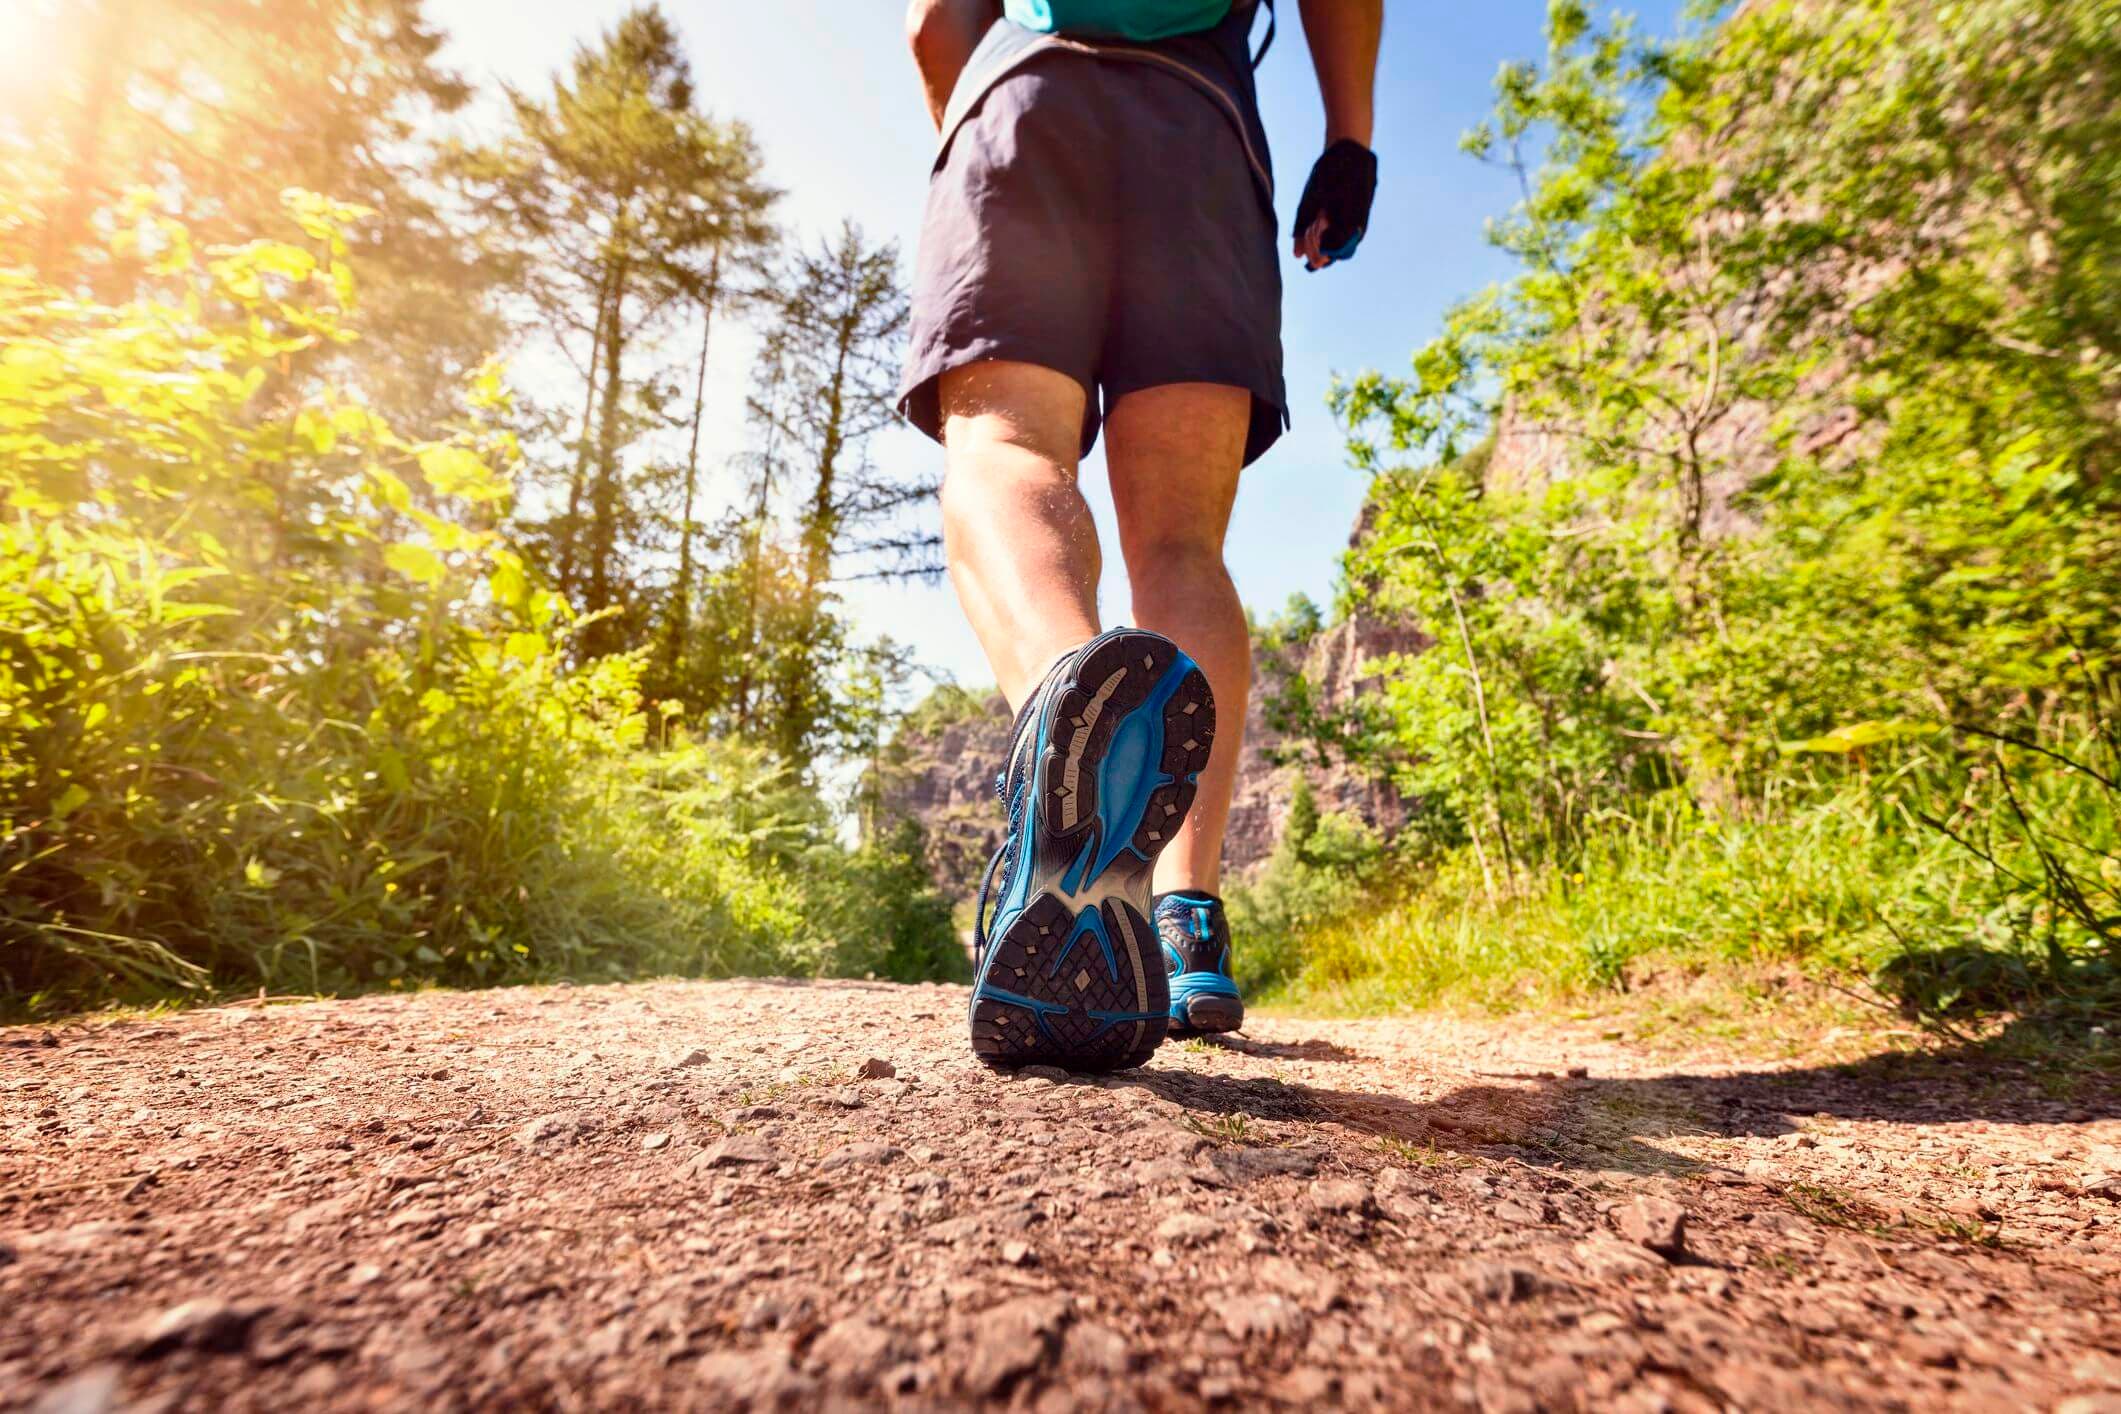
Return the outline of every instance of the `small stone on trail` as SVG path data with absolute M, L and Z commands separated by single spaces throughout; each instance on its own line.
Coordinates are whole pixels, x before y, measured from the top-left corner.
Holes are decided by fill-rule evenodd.
M 980 1398 L 997 1394 L 1013 1379 L 1043 1364 L 1053 1349 L 1065 1312 L 1065 1303 L 1054 1297 L 1026 1296 L 996 1306 L 975 1318 L 972 1335 L 973 1353 L 964 1375 L 970 1393 Z
M 1303 1324 L 1302 1312 L 1291 1302 L 1280 1295 L 1245 1293 L 1231 1296 L 1223 1305 L 1223 1325 L 1233 1339 L 1243 1341 L 1254 1338 L 1273 1339 L 1289 1335 Z
M 841 1108 L 852 1110 L 862 1108 L 865 1103 L 861 1092 L 852 1085 L 832 1088 L 826 1095 L 827 1102 Z
M 706 1150 L 694 1163 L 709 1168 L 721 1168 L 748 1165 L 769 1165 L 778 1161 L 779 1155 L 762 1140 L 752 1135 L 734 1134 L 726 1136 Z
M 1322 1154 L 1314 1147 L 1273 1147 L 1217 1148 L 1210 1157 L 1217 1168 L 1240 1180 L 1246 1181 L 1273 1175 L 1307 1176 L 1316 1172 Z
M 199 1298 L 176 1305 L 143 1323 L 126 1344 L 126 1350 L 136 1358 L 149 1358 L 180 1348 L 227 1352 L 239 1350 L 246 1344 L 251 1325 L 263 1313 L 264 1307 L 238 1307 L 215 1298 Z
M 1158 1238 L 1176 1245 L 1189 1246 L 1210 1241 L 1222 1231 L 1222 1225 L 1205 1215 L 1192 1212 L 1178 1212 L 1164 1219 L 1154 1231 Z
M 1479 1305 L 1510 1305 L 1528 1299 L 1539 1292 L 1547 1283 L 1540 1273 L 1528 1267 L 1500 1262 L 1480 1262 L 1470 1269 L 1465 1284 L 1466 1293 Z
M 886 1163 L 901 1157 L 904 1151 L 899 1147 L 878 1141 L 869 1140 L 847 1143 L 827 1154 L 818 1164 L 819 1170 L 828 1171 L 857 1164 Z
M 2055 1414 L 2121 1414 L 2121 1394 L 2103 1393 L 2073 1396 L 2064 1400 L 2056 1406 Z
M 755 1407 L 772 1408 L 796 1406 L 812 1391 L 814 1381 L 791 1370 L 785 1351 L 769 1348 L 752 1351 L 730 1349 L 714 1351 L 702 1357 L 694 1367 L 694 1379 L 717 1396 L 714 1407 Z
M 1649 1196 L 1640 1196 L 1614 1210 L 1610 1215 L 1615 1228 L 1622 1237 L 1669 1259 L 1675 1259 L 1684 1253 L 1686 1213 L 1679 1205 L 1668 1200 Z
M 1656 1256 L 1637 1245 L 1601 1235 L 1595 1235 L 1576 1244 L 1572 1250 L 1574 1258 L 1589 1276 L 1596 1280 L 1605 1281 L 1666 1271 L 1665 1263 Z
M 1020 1266 L 1033 1264 L 1035 1255 L 1029 1245 L 1021 1241 L 1011 1240 L 1002 1244 L 1001 1255 L 1006 1264 Z
M 1566 1078 L 1577 1079 L 1588 1078 L 1589 1072 L 1588 1067 L 1581 1065 L 1568 1066 L 1565 1072 Z
M 1350 1180 L 1316 1180 L 1309 1187 L 1309 1203 L 1316 1210 L 1322 1212 L 1359 1214 L 1370 1205 L 1369 1189 L 1361 1183 Z
M 712 1058 L 709 1052 L 700 1048 L 694 1048 L 670 1065 L 670 1069 L 692 1068 L 710 1063 Z
M 49 1386 L 30 1408 L 30 1414 L 103 1414 L 116 1406 L 120 1374 L 115 1366 L 104 1364 L 95 1366 L 60 1383 Z
M 811 1364 L 832 1376 L 853 1383 L 866 1383 L 882 1372 L 893 1359 L 895 1340 L 890 1331 L 862 1317 L 850 1316 L 840 1320 L 825 1329 L 810 1346 L 809 1357 Z
M 516 1133 L 516 1139 L 524 1148 L 533 1147 L 546 1140 L 571 1138 L 586 1126 L 578 1115 L 566 1112 L 557 1112 L 536 1117 L 524 1124 Z
M 1522 1226 L 1536 1226 L 1544 1221 L 1543 1212 L 1522 1202 L 1506 1199 L 1498 1202 L 1493 1209 L 1495 1216 L 1503 1221 Z
M 1124 1374 L 1131 1368 L 1133 1361 L 1125 1339 L 1110 1327 L 1093 1322 L 1083 1322 L 1072 1327 L 1068 1334 L 1065 1349 L 1065 1360 L 1069 1364 L 1113 1376 Z
M 1289 1371 L 1274 1388 L 1274 1392 L 1286 1403 L 1296 1405 L 1311 1405 L 1330 1401 L 1337 1391 L 1338 1379 L 1323 1369 L 1306 1366 Z
M 1059 1067 L 1046 1065 L 1031 1065 L 1022 1067 L 1015 1072 L 1019 1078 L 1043 1080 L 1058 1084 L 1066 1082 L 1069 1078 L 1069 1072 Z
M 671 1136 L 666 1132 L 655 1132 L 644 1136 L 641 1141 L 641 1147 L 643 1151 L 653 1151 L 661 1149 L 669 1144 Z
M 876 1080 L 893 1078 L 897 1074 L 895 1065 L 888 1060 L 872 1057 L 862 1062 L 856 1073 L 858 1078 L 866 1080 Z

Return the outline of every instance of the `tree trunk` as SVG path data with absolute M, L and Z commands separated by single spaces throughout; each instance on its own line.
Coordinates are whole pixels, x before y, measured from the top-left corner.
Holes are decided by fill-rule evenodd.
M 597 459 L 591 497 L 591 522 L 589 530 L 588 607 L 594 612 L 612 607 L 618 589 L 617 558 L 622 469 L 620 435 L 624 342 L 623 309 L 629 272 L 627 256 L 620 254 L 614 267 L 606 339 L 606 369 L 598 432 Z M 585 652 L 595 657 L 623 639 L 614 621 L 607 619 L 590 626 Z
M 758 619 L 763 589 L 763 545 L 770 506 L 778 444 L 781 371 L 777 366 L 768 390 L 769 401 L 765 445 L 761 455 L 756 497 L 750 522 L 748 582 L 740 674 L 736 692 L 738 734 L 749 737 L 755 722 L 753 696 L 757 682 L 756 671 L 759 659 Z
M 702 334 L 691 423 L 680 532 L 680 555 L 671 614 L 667 666 L 674 677 L 689 631 L 691 582 L 693 577 L 698 458 L 712 323 L 719 292 L 721 250 L 717 245 L 711 254 L 707 283 L 701 303 Z
M 838 324 L 834 372 L 827 389 L 827 410 L 810 512 L 805 523 L 805 589 L 813 597 L 829 577 L 833 540 L 837 532 L 836 462 L 844 441 L 846 368 L 860 324 L 859 292 L 849 289 L 848 308 Z
M 592 431 L 601 365 L 605 349 L 610 283 L 608 267 L 600 282 L 597 307 L 592 332 L 592 349 L 573 472 L 570 477 L 566 516 L 563 525 L 563 535 L 556 563 L 556 575 L 562 596 L 572 597 L 577 573 L 582 507 L 588 477 Z
M 783 674 L 784 710 L 780 724 L 782 756 L 795 761 L 817 717 L 813 704 L 819 701 L 817 656 L 821 641 L 822 592 L 829 578 L 833 546 L 837 531 L 837 459 L 844 445 L 846 368 L 860 324 L 859 291 L 850 284 L 846 308 L 837 325 L 834 370 L 826 390 L 826 409 L 810 506 L 804 522 L 803 620 L 795 651 L 786 658 Z

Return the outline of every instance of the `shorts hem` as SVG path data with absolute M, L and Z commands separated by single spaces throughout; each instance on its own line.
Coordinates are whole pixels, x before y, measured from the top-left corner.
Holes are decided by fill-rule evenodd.
M 939 444 L 944 442 L 939 399 L 939 379 L 947 373 L 982 362 L 1017 362 L 1049 369 L 1075 381 L 1084 393 L 1084 423 L 1079 446 L 1079 458 L 1087 458 L 1095 444 L 1102 422 L 1096 382 L 1064 366 L 1062 361 L 1026 350 L 1002 340 L 984 339 L 929 354 L 909 366 L 902 379 L 896 408 L 915 428 Z

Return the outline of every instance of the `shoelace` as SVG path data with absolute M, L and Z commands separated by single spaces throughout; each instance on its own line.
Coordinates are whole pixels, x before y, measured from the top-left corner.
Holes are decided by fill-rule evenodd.
M 1007 775 L 1006 771 L 997 774 L 994 784 L 996 794 L 1005 806 L 1007 821 L 1002 841 L 991 856 L 982 879 L 975 915 L 974 964 L 976 969 L 983 956 L 990 937 L 987 930 L 988 906 L 993 882 L 1017 833 L 1018 815 L 1007 796 Z

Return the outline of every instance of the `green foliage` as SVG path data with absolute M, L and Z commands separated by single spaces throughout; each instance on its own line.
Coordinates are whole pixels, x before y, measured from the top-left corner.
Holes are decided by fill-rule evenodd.
M 705 322 L 726 298 L 723 263 L 748 264 L 772 236 L 763 214 L 778 195 L 759 182 L 756 146 L 742 124 L 718 124 L 697 111 L 691 70 L 674 25 L 651 4 L 629 10 L 592 45 L 581 46 L 545 96 L 509 89 L 510 127 L 500 142 L 454 154 L 452 170 L 469 184 L 487 233 L 507 245 L 517 287 L 586 376 L 576 434 L 545 467 L 541 515 L 526 515 L 526 543 L 561 592 L 597 615 L 583 625 L 583 647 L 596 654 L 647 642 L 658 606 L 646 568 L 670 529 L 662 507 L 675 481 L 682 481 L 676 618 L 690 610 L 698 434 L 682 471 L 633 452 L 637 441 L 672 420 L 663 409 L 669 393 L 641 369 L 656 348 L 648 341 L 681 315 L 697 312 Z M 705 384 L 696 380 L 693 413 L 696 428 Z M 576 330 L 587 336 L 582 355 L 567 345 Z
M 1291 593 L 1281 612 L 1264 621 L 1256 621 L 1251 625 L 1253 638 L 1258 648 L 1270 651 L 1300 649 L 1311 642 L 1324 628 L 1324 612 L 1309 596 L 1301 592 Z
M 1296 943 L 1276 934 L 1255 976 L 1288 999 L 1380 1010 L 1454 1002 L 1505 1008 L 1633 987 L 1652 975 L 1720 970 L 1749 976 L 1798 965 L 1865 979 L 1916 1017 L 1948 1026 L 1989 1009 L 2080 1019 L 2116 1015 L 2117 995 L 2111 937 L 2121 905 L 2121 855 L 2112 842 L 2112 793 L 2089 774 L 2015 769 L 2025 826 L 2004 803 L 1995 765 L 1971 773 L 1941 754 L 1910 760 L 1880 781 L 1830 777 L 1775 786 L 1783 798 L 1707 817 L 1675 791 L 1591 836 L 1571 865 L 1543 867 L 1508 893 L 1485 890 L 1476 860 L 1464 849 L 1373 870 L 1366 885 L 1303 920 Z M 2085 848 L 2104 829 L 2106 844 Z
M 1494 120 L 1468 137 L 1469 151 L 1518 170 L 1527 196 L 1492 232 L 1522 273 L 1454 311 L 1403 380 L 1365 374 L 1335 391 L 1356 465 L 1374 474 L 1370 531 L 1347 560 L 1346 606 L 1411 618 L 1436 642 L 1391 664 L 1383 698 L 1313 734 L 1388 771 L 1421 806 L 1407 849 L 1439 873 L 1374 930 L 1322 934 L 1307 973 L 1413 977 L 1540 974 L 1548 985 L 1618 984 L 1645 948 L 1860 965 L 1969 938 L 1965 918 L 2004 919 L 1968 944 L 2014 957 L 2016 996 L 2111 975 L 2111 924 L 2091 925 L 2116 849 L 2114 798 L 2056 760 L 2110 720 L 2121 606 L 2121 229 L 2121 79 L 2112 0 L 1982 0 L 1940 9 L 1874 1 L 1832 6 L 1783 2 L 1747 5 L 1719 26 L 1673 44 L 1644 43 L 1575 3 L 1552 6 L 1547 62 L 1504 69 Z M 1994 868 L 1918 822 L 1961 810 L 2020 852 Z M 2022 744 L 2008 769 L 1973 748 L 2000 735 Z
M 291 191 L 287 210 L 300 239 L 201 249 L 147 197 L 129 206 L 118 250 L 144 269 L 139 297 L 106 305 L 58 290 L 21 268 L 0 269 L 0 490 L 0 998 L 32 1006 L 235 986 L 310 990 L 655 970 L 925 973 L 951 955 L 944 906 L 915 881 L 916 844 L 900 836 L 850 855 L 812 789 L 756 748 L 687 738 L 641 710 L 638 655 L 572 659 L 582 624 L 501 535 L 515 447 L 488 419 L 470 419 L 436 440 L 407 440 L 363 403 L 322 393 L 261 394 L 290 355 L 353 342 L 344 207 Z M 478 412 L 505 415 L 499 376 L 488 371 L 471 395 Z
M 1240 985 L 1253 993 L 1294 983 L 1308 971 L 1312 943 L 1318 932 L 1351 918 L 1369 901 L 1384 858 L 1379 840 L 1362 822 L 1336 813 L 1320 814 L 1307 783 L 1299 777 L 1288 818 L 1274 851 L 1252 876 L 1230 887 L 1225 897 L 1234 937 L 1242 941 L 1233 954 Z
M 233 5 L 214 0 L 158 0 L 151 8 L 113 0 L 50 7 L 49 43 L 34 44 L 38 63 L 11 82 L 0 111 L 0 186 L 20 200 L 16 218 L 0 226 L 0 265 L 32 267 L 58 287 L 88 287 L 109 301 L 125 298 L 141 274 L 138 253 L 114 247 L 101 235 L 104 223 L 122 221 L 129 191 L 143 182 L 184 210 L 195 240 L 239 244 L 277 222 L 284 189 L 324 191 L 373 213 L 350 233 L 346 260 L 361 278 L 367 343 L 313 346 L 275 370 L 276 376 L 354 388 L 401 427 L 459 414 L 468 374 L 501 335 L 491 302 L 495 271 L 444 215 L 450 203 L 433 182 L 433 120 L 462 108 L 471 89 L 436 59 L 444 37 L 427 23 L 418 0 L 295 0 Z M 34 24 L 38 7 L 14 7 Z
M 954 682 L 940 683 L 901 717 L 899 727 L 901 733 L 911 738 L 935 738 L 952 725 L 977 722 L 987 719 L 994 710 L 992 703 L 997 694 L 991 689 L 983 691 L 968 689 Z

